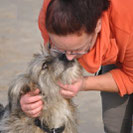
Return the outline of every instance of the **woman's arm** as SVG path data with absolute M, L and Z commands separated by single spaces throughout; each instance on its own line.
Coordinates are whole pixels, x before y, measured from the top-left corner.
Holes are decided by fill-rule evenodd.
M 80 91 L 102 91 L 111 92 L 115 92 L 119 93 L 118 87 L 117 86 L 111 74 L 111 73 L 108 72 L 108 73 L 97 76 L 84 77 L 76 81 L 75 81 L 70 85 L 64 85 L 60 83 L 59 84 L 60 88 L 61 86 L 61 90 L 60 92 L 63 97 L 67 98 L 71 98 L 75 96 Z
M 83 90 L 88 91 L 88 90 L 99 91 L 113 92 L 117 92 L 118 93 L 119 91 L 117 86 L 110 72 L 100 75 L 91 77 L 86 77 L 84 82 L 85 86 L 84 86 Z

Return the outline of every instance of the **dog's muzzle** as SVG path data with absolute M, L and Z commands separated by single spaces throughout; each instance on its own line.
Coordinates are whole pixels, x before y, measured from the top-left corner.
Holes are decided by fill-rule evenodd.
M 48 126 L 43 123 L 42 125 L 41 122 L 37 117 L 34 122 L 36 126 L 37 126 L 42 130 L 48 133 L 62 133 L 64 131 L 65 127 L 65 125 L 62 126 L 58 128 L 54 128 L 50 129 Z

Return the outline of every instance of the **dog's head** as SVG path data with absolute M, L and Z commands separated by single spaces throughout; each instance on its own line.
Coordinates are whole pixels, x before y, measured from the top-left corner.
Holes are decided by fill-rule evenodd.
M 57 53 L 50 51 L 48 47 L 46 46 L 47 47 L 42 47 L 41 51 L 39 54 L 35 54 L 33 59 L 30 63 L 28 67 L 27 72 L 23 74 L 17 76 L 15 80 L 13 81 L 11 86 L 10 86 L 8 94 L 10 103 L 9 101 L 10 108 L 16 108 L 20 107 L 19 102 L 19 100 L 22 94 L 24 94 L 29 91 L 37 88 L 37 87 L 41 90 L 42 94 L 53 97 L 56 93 L 58 93 L 59 88 L 57 84 L 58 81 L 69 84 L 70 83 L 81 76 L 81 68 L 79 64 L 75 60 L 71 61 L 68 61 L 65 56 L 65 55 Z
M 49 51 L 51 50 L 46 46 L 44 47 L 42 47 L 41 52 L 40 54 L 36 54 L 35 53 L 34 58 L 31 62 L 28 68 L 29 75 L 30 75 L 32 80 L 36 83 L 38 83 L 40 77 L 46 79 L 46 78 L 48 74 L 50 79 L 50 77 L 54 80 L 63 80 L 63 82 L 67 82 L 70 83 L 69 79 L 71 80 L 78 77 L 75 76 L 79 76 L 81 73 L 81 68 L 79 64 L 78 64 L 76 60 L 69 61 L 64 54 L 57 53 L 53 51 Z M 69 78 L 66 78 L 67 77 Z

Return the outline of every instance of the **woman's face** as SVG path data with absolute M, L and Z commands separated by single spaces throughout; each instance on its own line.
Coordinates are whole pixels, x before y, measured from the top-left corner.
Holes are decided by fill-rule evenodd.
M 97 33 L 88 34 L 84 32 L 83 33 L 79 35 L 77 34 L 72 34 L 64 36 L 57 36 L 59 35 L 49 33 L 50 40 L 51 46 L 52 49 L 65 54 L 68 60 L 72 60 L 76 58 L 78 58 L 87 53 L 91 50 L 94 45 L 96 41 L 97 35 Z

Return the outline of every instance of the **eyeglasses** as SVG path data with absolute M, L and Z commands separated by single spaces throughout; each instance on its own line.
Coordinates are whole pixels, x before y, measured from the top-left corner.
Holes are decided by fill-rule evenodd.
M 53 52 L 60 54 L 65 54 L 78 56 L 79 55 L 83 55 L 89 52 L 89 50 L 85 51 L 78 51 L 80 52 L 73 51 L 59 50 L 51 41 L 50 39 L 49 42 L 49 49 Z

